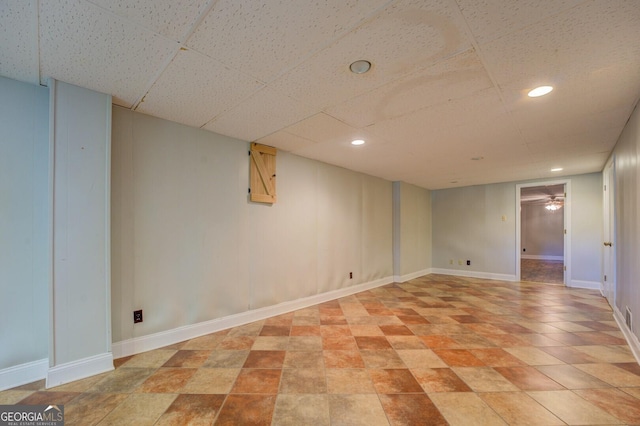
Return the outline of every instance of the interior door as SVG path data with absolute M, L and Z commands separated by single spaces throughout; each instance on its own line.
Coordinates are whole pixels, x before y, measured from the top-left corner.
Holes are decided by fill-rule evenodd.
M 616 276 L 615 253 L 616 248 L 615 243 L 615 169 L 614 162 L 612 159 L 605 167 L 603 174 L 603 196 L 604 230 L 603 234 L 604 238 L 603 265 L 604 269 L 603 284 L 603 294 L 607 299 L 611 307 L 615 307 Z

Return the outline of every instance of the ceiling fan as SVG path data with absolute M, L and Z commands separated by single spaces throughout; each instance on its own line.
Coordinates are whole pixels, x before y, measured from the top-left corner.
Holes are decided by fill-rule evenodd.
M 554 211 L 558 210 L 563 207 L 564 201 L 562 196 L 555 196 L 551 195 L 545 205 L 545 209 L 549 210 L 550 211 Z

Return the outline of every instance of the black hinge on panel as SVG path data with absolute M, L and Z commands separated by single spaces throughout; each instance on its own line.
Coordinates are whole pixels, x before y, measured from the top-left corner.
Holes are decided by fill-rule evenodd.
M 248 188 L 248 192 L 250 195 L 251 191 L 251 188 Z
M 251 151 L 248 151 L 248 155 L 251 156 Z

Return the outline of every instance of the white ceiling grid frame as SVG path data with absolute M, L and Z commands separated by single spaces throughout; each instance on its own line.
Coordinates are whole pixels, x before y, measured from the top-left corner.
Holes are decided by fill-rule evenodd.
M 492 83 L 474 50 L 468 50 L 423 69 L 356 97 L 328 109 L 327 113 L 356 127 L 365 127 L 381 121 L 401 116 L 416 110 L 468 96 L 473 93 L 492 87 Z
M 468 50 L 471 46 L 463 29 L 464 23 L 456 4 L 453 0 L 440 0 L 428 2 L 413 0 L 398 0 L 371 19 L 273 82 L 271 86 L 294 98 L 312 102 L 317 109 L 326 109 L 369 91 L 421 68 L 427 67 L 458 53 Z M 374 65 L 367 74 L 356 75 L 349 71 L 349 64 L 358 59 L 366 59 Z
M 241 106 L 237 106 L 221 114 L 202 127 L 214 132 L 248 141 L 254 141 L 263 136 L 268 135 L 297 122 L 313 114 L 314 110 L 308 106 L 294 99 L 288 97 L 266 86 L 242 102 Z
M 39 84 L 39 56 L 38 41 L 37 0 L 2 0 L 0 4 L 0 75 L 14 79 L 34 84 Z
M 213 118 L 232 108 L 264 86 L 259 81 L 230 69 L 219 62 L 197 52 L 182 48 L 154 83 L 135 110 L 195 127 L 202 127 Z
M 185 38 L 192 32 L 194 25 L 202 14 L 206 11 L 215 0 L 155 0 L 151 1 L 129 0 L 86 0 L 118 15 L 122 16 L 152 31 L 179 42 L 184 42 Z
M 323 48 L 390 2 L 386 0 L 359 1 L 355 0 L 330 0 L 326 1 L 304 0 L 293 2 L 285 0 L 219 0 L 187 42 L 188 46 L 214 58 L 222 60 L 230 67 L 240 70 L 265 82 L 269 82 L 285 71 L 298 64 L 318 50 Z
M 40 0 L 40 55 L 41 79 L 53 77 L 63 81 L 103 93 L 112 94 L 114 104 L 130 107 L 145 90 L 149 80 L 175 52 L 177 48 L 176 42 L 149 31 L 95 5 L 81 0 Z

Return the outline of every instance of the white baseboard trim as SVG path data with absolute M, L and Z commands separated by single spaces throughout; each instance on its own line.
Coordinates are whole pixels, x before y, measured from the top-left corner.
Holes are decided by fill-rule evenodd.
M 112 352 L 102 354 L 63 364 L 49 368 L 46 377 L 46 388 L 50 388 L 113 370 L 114 369 Z
M 521 255 L 521 258 L 524 259 L 545 260 L 557 260 L 561 261 L 565 258 L 562 256 L 542 255 Z
M 388 277 L 377 280 L 291 301 L 285 302 L 275 305 L 248 311 L 174 329 L 112 343 L 113 357 L 116 359 L 156 349 L 219 331 L 253 322 L 336 299 L 385 285 L 393 283 L 393 277 Z
M 614 313 L 613 316 L 625 338 L 637 362 L 640 364 L 640 341 L 637 336 L 630 331 L 627 327 L 624 315 L 620 312 L 616 305 L 613 308 Z
M 46 377 L 49 366 L 48 358 L 43 359 L 18 365 L 0 370 L 0 391 L 1 391 L 43 379 Z
M 602 288 L 602 284 L 598 282 L 591 281 L 571 280 L 567 285 L 568 287 L 575 288 L 587 289 L 596 290 L 600 291 L 601 293 L 603 292 Z
M 430 273 L 437 274 L 448 275 L 464 277 L 486 279 L 504 281 L 508 281 L 512 282 L 516 281 L 516 275 L 502 274 L 492 273 L 473 271 L 457 270 L 453 270 L 441 268 L 432 268 Z
M 394 282 L 402 283 L 417 278 L 430 274 L 432 272 L 431 268 L 428 268 L 423 270 L 404 275 L 400 276 L 401 275 L 394 275 L 393 280 L 394 278 Z

